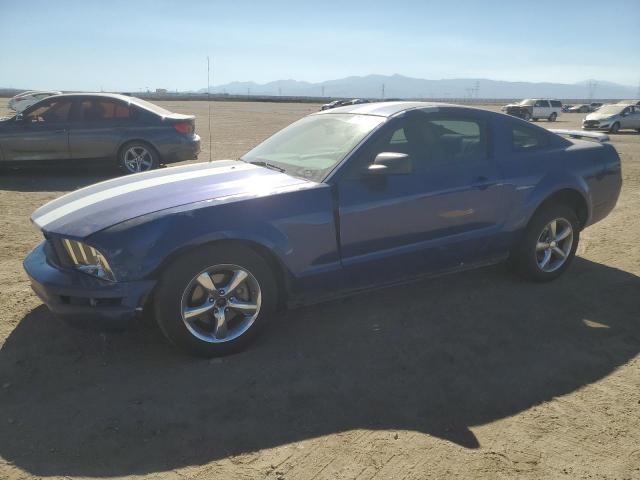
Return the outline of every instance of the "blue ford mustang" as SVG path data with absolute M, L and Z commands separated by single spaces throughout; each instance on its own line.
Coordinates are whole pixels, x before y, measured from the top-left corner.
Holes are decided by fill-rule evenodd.
M 163 332 L 173 343 L 198 355 L 228 354 L 247 344 L 280 306 L 305 303 L 416 277 L 460 270 L 508 260 L 518 272 L 535 281 L 550 281 L 566 271 L 575 253 L 581 230 L 605 217 L 615 206 L 621 187 L 620 157 L 605 138 L 579 139 L 570 136 L 596 137 L 603 134 L 564 132 L 565 137 L 504 114 L 450 105 L 409 102 L 392 102 L 342 107 L 309 115 L 280 131 L 237 160 L 195 164 L 109 180 L 71 193 L 40 207 L 31 218 L 46 238 L 23 262 L 34 289 L 52 311 L 62 315 L 121 322 L 144 310 L 151 310 Z

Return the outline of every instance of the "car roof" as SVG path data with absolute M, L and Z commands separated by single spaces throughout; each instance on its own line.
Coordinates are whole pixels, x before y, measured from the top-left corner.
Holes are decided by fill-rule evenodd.
M 431 102 L 397 101 L 392 102 L 378 102 L 363 104 L 348 105 L 314 113 L 313 115 L 328 115 L 341 113 L 370 115 L 386 117 L 390 117 L 408 110 L 444 107 L 471 108 L 469 107 L 445 103 Z
M 51 98 L 100 97 L 119 100 L 146 110 L 155 114 L 165 117 L 170 115 L 174 117 L 181 115 L 170 111 L 160 106 L 153 103 L 137 97 L 114 93 L 94 92 L 78 92 L 76 93 L 67 93 L 50 97 L 47 100 Z
M 56 96 L 59 97 L 85 97 L 89 96 L 94 97 L 101 97 L 117 99 L 131 103 L 132 97 L 125 95 L 113 93 L 95 92 L 78 92 L 76 93 L 65 93 Z

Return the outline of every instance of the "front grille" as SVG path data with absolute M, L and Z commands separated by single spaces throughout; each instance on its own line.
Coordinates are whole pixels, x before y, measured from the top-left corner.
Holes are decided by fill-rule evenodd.
M 599 123 L 600 122 L 591 120 L 592 121 L 585 121 L 584 124 L 587 127 L 595 127 L 599 126 Z

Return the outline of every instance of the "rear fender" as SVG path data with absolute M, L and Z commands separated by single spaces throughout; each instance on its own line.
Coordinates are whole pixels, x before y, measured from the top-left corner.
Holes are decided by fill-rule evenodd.
M 537 210 L 546 202 L 559 192 L 570 191 L 578 193 L 584 201 L 587 210 L 584 225 L 588 224 L 591 217 L 592 202 L 591 193 L 588 185 L 583 177 L 572 175 L 567 172 L 562 172 L 559 176 L 557 171 L 556 171 L 545 176 L 529 194 L 522 210 L 522 214 L 516 223 L 516 229 L 523 229 L 528 223 Z

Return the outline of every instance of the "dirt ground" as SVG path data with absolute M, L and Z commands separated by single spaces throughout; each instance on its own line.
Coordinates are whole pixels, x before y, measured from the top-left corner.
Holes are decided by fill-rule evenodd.
M 578 258 L 567 274 L 552 284 L 527 284 L 499 266 L 388 289 L 285 313 L 248 351 L 225 359 L 205 360 L 190 358 L 170 347 L 156 330 L 141 324 L 119 335 L 73 329 L 51 315 L 31 291 L 20 261 L 42 238 L 28 223 L 33 209 L 65 192 L 113 175 L 109 172 L 86 174 L 52 170 L 0 174 L 0 477 L 10 479 L 42 477 L 148 477 L 162 479 L 279 479 L 566 478 L 615 479 L 640 478 L 640 221 L 640 134 L 624 132 L 611 137 L 623 161 L 624 187 L 617 208 L 607 219 L 583 232 Z M 312 104 L 212 103 L 213 158 L 235 158 L 274 131 L 318 107 Z M 207 104 L 200 102 L 160 102 L 173 111 L 197 114 L 197 131 L 207 139 Z M 563 114 L 553 128 L 577 128 L 583 115 Z M 205 142 L 200 161 L 208 160 L 209 145 Z M 0 100 L 0 116 L 8 113 L 5 100 Z

